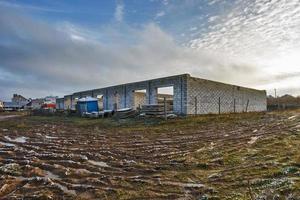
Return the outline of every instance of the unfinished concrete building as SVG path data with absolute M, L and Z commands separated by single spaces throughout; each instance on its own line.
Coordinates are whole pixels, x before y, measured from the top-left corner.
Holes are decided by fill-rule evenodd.
M 188 74 L 183 74 L 174 76 L 167 77 L 143 81 L 90 90 L 78 92 L 64 97 L 64 109 L 75 109 L 76 102 L 80 98 L 89 96 L 98 98 L 103 106 L 100 107 L 104 110 L 109 110 L 127 108 L 135 108 L 141 104 L 156 104 L 161 103 L 160 97 L 166 97 L 172 104 L 173 112 L 180 115 L 199 114 L 241 112 L 253 112 L 266 111 L 267 107 L 266 100 L 266 91 L 262 90 L 257 90 L 203 79 L 192 77 Z M 165 88 L 167 88 L 169 95 L 159 91 Z

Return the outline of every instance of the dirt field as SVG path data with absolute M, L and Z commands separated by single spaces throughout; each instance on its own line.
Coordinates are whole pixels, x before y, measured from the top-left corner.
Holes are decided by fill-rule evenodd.
M 43 117 L 31 116 L 15 118 L 10 118 L 0 122 L 0 199 L 137 199 L 300 199 L 300 110 L 294 111 L 267 113 L 261 113 L 192 117 L 184 119 L 170 120 L 166 122 L 158 120 L 115 122 L 105 119 L 87 119 L 56 117 Z

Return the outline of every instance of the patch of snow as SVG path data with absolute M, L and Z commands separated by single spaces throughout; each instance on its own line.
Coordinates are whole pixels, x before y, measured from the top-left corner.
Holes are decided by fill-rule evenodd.
M 292 116 L 288 118 L 290 120 L 296 118 L 296 115 Z
M 25 136 L 18 137 L 14 139 L 10 138 L 9 136 L 5 136 L 4 138 L 11 142 L 24 143 L 25 143 L 28 138 L 24 137 Z
M 221 174 L 215 173 L 211 174 L 207 177 L 210 179 L 217 178 L 221 177 Z
M 96 166 L 105 167 L 109 167 L 109 165 L 107 165 L 107 163 L 100 161 L 98 161 L 88 160 L 89 163 Z
M 0 142 L 1 145 L 9 147 L 14 147 L 15 145 L 15 144 L 3 142 Z
M 54 183 L 54 185 L 55 185 L 65 193 L 67 194 L 76 195 L 76 191 L 74 190 L 70 190 L 65 186 L 62 185 L 58 183 Z
M 248 143 L 248 144 L 252 144 L 256 142 L 259 137 L 257 136 L 253 136 L 255 137 L 251 137 L 251 139 Z
M 60 177 L 57 175 L 56 175 L 49 171 L 46 171 L 46 175 L 45 178 L 49 178 L 55 180 L 53 179 L 60 180 Z
M 197 150 L 196 151 L 196 152 L 200 152 L 206 149 L 203 147 Z
M 45 137 L 48 139 L 58 139 L 58 137 L 50 136 L 46 135 Z
M 210 145 L 209 150 L 210 150 L 214 149 L 215 143 L 211 142 Z
M 130 164 L 135 164 L 137 162 L 133 160 L 128 160 L 124 159 L 124 162 Z
M 184 183 L 178 182 L 166 181 L 162 182 L 161 180 L 161 184 L 164 185 L 168 185 L 177 186 L 191 188 L 203 188 L 204 186 L 203 184 L 197 183 Z

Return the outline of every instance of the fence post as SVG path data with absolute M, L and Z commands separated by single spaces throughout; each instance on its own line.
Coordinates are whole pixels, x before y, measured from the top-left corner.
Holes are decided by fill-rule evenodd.
M 218 113 L 221 114 L 221 98 L 219 96 L 218 103 Z
M 249 102 L 249 98 L 247 101 L 246 109 L 246 113 L 248 110 Z
M 164 117 L 166 121 L 167 119 L 167 114 L 166 101 L 166 97 L 164 97 Z
M 234 97 L 234 113 L 236 113 L 236 99 Z
M 197 115 L 197 96 L 195 96 L 195 115 Z

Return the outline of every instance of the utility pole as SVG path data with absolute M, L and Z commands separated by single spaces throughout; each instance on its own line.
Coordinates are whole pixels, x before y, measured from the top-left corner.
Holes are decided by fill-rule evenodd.
M 275 99 L 277 104 L 277 108 L 279 111 L 279 100 L 277 96 L 277 92 L 276 88 L 274 89 L 275 93 Z

